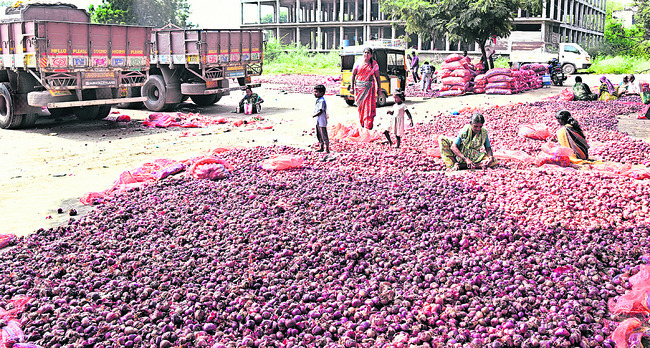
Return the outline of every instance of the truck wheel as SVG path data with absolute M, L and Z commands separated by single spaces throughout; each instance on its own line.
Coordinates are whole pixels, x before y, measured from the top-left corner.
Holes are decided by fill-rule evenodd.
M 100 107 L 99 105 L 99 109 L 96 120 L 100 120 L 103 119 L 109 115 L 111 111 L 111 105 L 101 105 Z
M 138 108 L 142 106 L 142 102 L 129 102 L 125 103 L 120 103 L 115 106 L 118 108 L 129 109 Z M 140 88 L 136 87 L 128 87 L 127 90 L 126 97 L 128 98 L 135 97 L 139 97 L 141 96 L 140 92 Z
M 346 104 L 350 106 L 354 106 L 355 104 L 355 100 L 353 99 L 345 99 Z
M 562 65 L 562 70 L 565 75 L 573 74 L 576 72 L 576 68 L 573 64 L 569 63 Z
M 220 101 L 220 100 L 223 96 L 223 93 L 219 93 L 215 94 L 216 97 L 214 102 L 212 103 L 214 104 Z
M 74 107 L 73 112 L 78 119 L 83 120 L 93 120 L 97 118 L 99 111 L 99 106 L 95 105 L 91 106 L 79 107 Z
M 9 129 L 15 129 L 20 127 L 23 119 L 23 115 L 18 115 L 14 114 L 13 103 L 10 87 L 8 83 L 0 83 L 0 128 Z
M 207 106 L 214 104 L 216 100 L 217 95 L 216 94 L 212 94 L 210 95 L 192 95 L 191 98 L 194 103 L 198 106 L 204 107 Z
M 166 89 L 163 77 L 158 75 L 151 75 L 142 87 L 141 94 L 147 98 L 144 102 L 146 108 L 152 111 L 161 111 L 165 110 L 167 106 L 165 102 L 166 100 Z
M 386 105 L 387 103 L 387 97 L 388 99 L 386 92 L 382 91 L 381 91 L 377 99 L 376 105 L 378 106 L 376 107 L 382 107 Z
M 23 119 L 20 128 L 29 128 L 31 127 L 35 124 L 38 117 L 38 114 L 34 113 L 31 113 L 23 115 Z

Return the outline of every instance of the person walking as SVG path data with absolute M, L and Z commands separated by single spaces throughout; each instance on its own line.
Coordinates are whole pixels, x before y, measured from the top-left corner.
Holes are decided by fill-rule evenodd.
M 420 65 L 419 62 L 419 57 L 417 56 L 415 51 L 412 51 L 411 65 L 411 69 L 414 81 L 417 84 L 420 80 L 419 73 L 418 75 Z
M 378 63 L 373 60 L 373 50 L 368 47 L 363 50 L 363 59 L 355 63 L 352 73 L 352 78 L 351 91 L 355 96 L 355 101 L 358 107 L 359 118 L 361 127 L 372 129 L 374 124 L 374 119 L 376 115 L 376 109 L 377 89 L 381 87 Z

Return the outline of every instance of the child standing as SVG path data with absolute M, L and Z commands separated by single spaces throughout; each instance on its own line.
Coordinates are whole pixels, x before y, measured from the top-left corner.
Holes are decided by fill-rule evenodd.
M 388 140 L 389 146 L 392 146 L 392 143 L 390 135 L 391 132 L 395 134 L 396 140 L 396 148 L 400 148 L 401 143 L 401 139 L 404 134 L 404 114 L 406 114 L 410 121 L 410 126 L 413 127 L 413 120 L 411 115 L 404 102 L 405 98 L 402 90 L 399 89 L 394 92 L 394 99 L 395 103 L 392 110 L 386 112 L 394 117 L 390 121 L 388 129 L 384 131 L 384 134 Z
M 317 118 L 316 129 L 316 135 L 320 145 L 321 146 L 317 152 L 321 152 L 325 151 L 328 155 L 330 153 L 328 133 L 327 132 L 327 105 L 324 96 L 326 89 L 324 85 L 316 85 L 313 91 L 315 98 L 317 98 L 315 105 L 314 113 L 313 117 Z
M 421 72 L 422 90 L 424 91 L 428 91 L 431 87 L 432 76 L 433 72 L 432 67 L 429 63 L 428 61 L 425 61 L 423 65 L 421 67 Z

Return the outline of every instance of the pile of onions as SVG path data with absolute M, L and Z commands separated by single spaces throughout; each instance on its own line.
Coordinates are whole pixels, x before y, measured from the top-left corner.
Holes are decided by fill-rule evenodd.
M 622 176 L 580 171 L 513 170 L 503 166 L 496 170 L 445 174 L 441 163 L 425 154 L 434 134 L 454 134 L 467 120 L 469 115 L 431 115 L 419 112 L 433 122 L 421 124 L 404 138 L 404 149 L 397 150 L 375 143 L 356 144 L 332 141 L 332 150 L 340 152 L 333 162 L 321 162 L 322 154 L 288 147 L 262 147 L 232 150 L 221 155 L 236 168 L 226 180 L 212 181 L 173 177 L 111 198 L 84 217 L 57 228 L 38 231 L 0 255 L 0 308 L 17 295 L 27 295 L 33 298 L 20 318 L 28 341 L 46 347 L 292 347 L 306 346 L 381 347 L 614 347 L 609 336 L 620 318 L 607 311 L 607 302 L 630 288 L 627 277 L 648 261 L 650 229 L 650 185 Z M 568 108 L 581 121 L 590 137 L 605 137 L 615 145 L 628 140 L 611 126 L 614 115 L 635 111 L 636 106 L 617 103 L 563 104 L 550 101 L 484 110 L 494 148 L 535 150 L 542 143 L 516 137 L 518 123 L 545 123 L 552 125 L 557 108 Z M 276 154 L 299 155 L 306 159 L 301 169 L 266 172 L 259 162 Z

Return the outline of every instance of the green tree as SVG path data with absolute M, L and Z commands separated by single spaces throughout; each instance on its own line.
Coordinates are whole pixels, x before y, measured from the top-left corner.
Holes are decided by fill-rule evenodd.
M 646 40 L 650 39 L 650 0 L 635 0 L 634 5 L 638 6 L 638 10 L 634 17 L 635 23 L 642 28 L 644 37 Z
M 186 27 L 193 26 L 188 21 L 190 6 L 186 0 L 102 0 L 102 4 L 96 6 L 90 5 L 89 10 L 93 22 L 99 23 L 116 24 L 147 25 L 145 26 L 162 27 L 170 23 L 182 27 Z
M 484 63 L 489 67 L 493 67 L 493 62 L 486 59 L 486 42 L 493 37 L 506 37 L 510 35 L 512 28 L 512 22 L 514 15 L 519 8 L 523 8 L 538 14 L 542 7 L 542 2 L 538 0 L 382 0 L 382 11 L 391 18 L 405 22 L 407 32 L 420 34 L 426 41 L 436 36 L 449 35 L 450 39 L 455 41 L 474 42 L 480 47 Z

